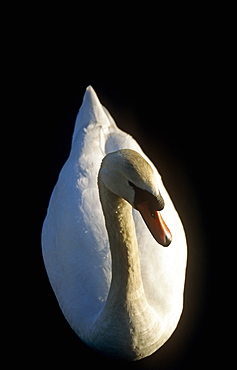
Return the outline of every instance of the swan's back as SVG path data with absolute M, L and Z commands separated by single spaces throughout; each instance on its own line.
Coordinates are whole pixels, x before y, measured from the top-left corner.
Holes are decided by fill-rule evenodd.
M 132 149 L 140 153 L 154 167 L 133 138 L 119 129 L 106 109 L 102 107 L 93 89 L 88 87 L 84 97 L 82 106 L 77 116 L 70 155 L 62 169 L 51 197 L 42 232 L 42 242 L 43 256 L 48 276 L 61 308 L 70 324 L 81 337 L 85 336 L 88 325 L 101 310 L 107 298 L 111 280 L 111 259 L 108 238 L 98 192 L 97 179 L 98 173 L 102 160 L 106 154 L 123 148 Z M 138 212 L 133 210 L 140 256 L 143 283 L 148 302 L 168 320 L 175 315 L 178 319 L 181 313 L 186 261 L 186 243 L 183 228 L 179 218 L 156 170 L 155 171 L 161 193 L 165 201 L 165 208 L 162 212 L 172 232 L 173 240 L 169 248 L 163 248 L 154 240 Z

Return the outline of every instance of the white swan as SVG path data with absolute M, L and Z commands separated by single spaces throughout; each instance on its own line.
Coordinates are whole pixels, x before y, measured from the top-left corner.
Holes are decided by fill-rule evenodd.
M 42 232 L 42 247 L 44 261 L 49 279 L 62 311 L 71 326 L 82 340 L 90 346 L 109 355 L 130 360 L 137 360 L 152 354 L 167 341 L 175 329 L 182 313 L 187 251 L 185 235 L 181 222 L 156 169 L 133 138 L 119 129 L 108 112 L 100 103 L 93 89 L 89 86 L 86 91 L 76 122 L 70 155 L 60 173 L 59 178 L 51 197 Z

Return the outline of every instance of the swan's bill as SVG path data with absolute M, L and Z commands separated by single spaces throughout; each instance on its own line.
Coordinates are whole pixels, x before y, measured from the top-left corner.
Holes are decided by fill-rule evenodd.
M 151 213 L 148 201 L 146 201 L 136 205 L 136 207 L 139 211 L 143 218 L 148 228 L 155 239 L 158 243 L 165 247 L 169 246 L 172 240 L 172 236 L 171 233 L 159 211 L 155 210 Z

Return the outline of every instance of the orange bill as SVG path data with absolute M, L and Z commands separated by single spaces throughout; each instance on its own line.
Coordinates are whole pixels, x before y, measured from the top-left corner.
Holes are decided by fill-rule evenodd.
M 169 246 L 172 240 L 172 236 L 170 231 L 160 213 L 161 212 L 154 210 L 151 215 L 151 212 L 149 208 L 149 203 L 150 202 L 146 201 L 136 205 L 137 210 L 138 209 L 142 216 L 148 228 L 155 239 L 158 243 L 165 247 Z

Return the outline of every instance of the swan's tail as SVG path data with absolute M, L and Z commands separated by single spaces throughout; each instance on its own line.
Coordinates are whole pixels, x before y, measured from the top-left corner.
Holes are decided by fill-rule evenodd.
M 103 107 L 98 98 L 94 90 L 91 86 L 88 86 L 85 93 L 83 98 L 83 102 L 78 113 L 76 120 L 73 136 L 72 142 L 73 144 L 79 132 L 90 124 L 98 124 L 104 128 L 108 128 L 112 125 L 116 125 L 113 119 L 107 110 Z

